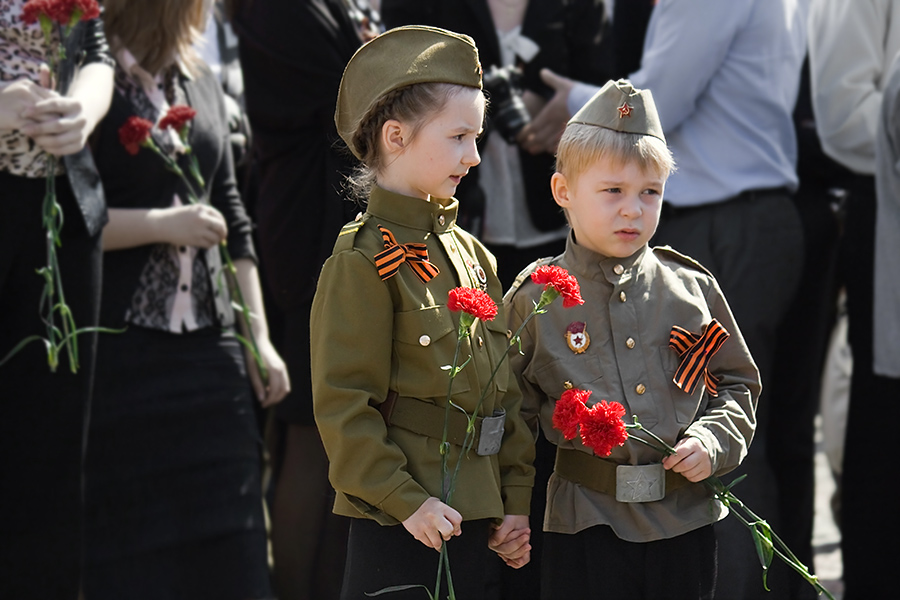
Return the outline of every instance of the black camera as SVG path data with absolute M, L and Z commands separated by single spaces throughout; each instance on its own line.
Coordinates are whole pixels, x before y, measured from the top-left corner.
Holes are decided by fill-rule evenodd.
M 488 92 L 490 100 L 489 113 L 492 127 L 510 144 L 515 144 L 517 136 L 524 126 L 528 124 L 531 119 L 522 97 L 523 89 L 521 85 L 522 73 L 520 69 L 514 66 L 500 68 L 495 65 L 483 76 L 483 87 Z

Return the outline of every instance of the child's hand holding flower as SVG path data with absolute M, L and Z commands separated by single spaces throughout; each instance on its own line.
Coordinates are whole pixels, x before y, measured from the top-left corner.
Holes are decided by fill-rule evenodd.
M 673 447 L 676 453 L 665 457 L 662 462 L 664 468 L 680 474 L 692 482 L 701 482 L 712 475 L 712 464 L 708 451 L 699 439 L 694 437 L 684 437 Z

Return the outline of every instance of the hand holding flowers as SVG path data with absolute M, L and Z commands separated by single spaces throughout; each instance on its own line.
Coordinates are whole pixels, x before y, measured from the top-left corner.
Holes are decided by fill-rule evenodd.
M 568 441 L 580 435 L 582 443 L 601 458 L 608 457 L 614 448 L 632 440 L 656 450 L 662 455 L 664 468 L 680 473 L 691 482 L 702 482 L 712 493 L 713 500 L 721 502 L 748 528 L 753 539 L 763 571 L 763 586 L 768 590 L 766 577 L 773 558 L 777 557 L 803 577 L 818 593 L 834 600 L 832 595 L 774 532 L 769 524 L 750 509 L 730 490 L 746 476 L 740 477 L 727 485 L 711 472 L 710 457 L 698 438 L 685 437 L 673 447 L 641 425 L 635 415 L 631 424 L 624 423 L 625 408 L 619 403 L 602 400 L 589 408 L 586 404 L 591 394 L 589 390 L 571 388 L 564 391 L 554 408 L 553 424 Z M 640 432 L 648 438 L 630 432 Z
M 414 538 L 430 548 L 441 551 L 443 547 L 443 542 L 461 534 L 462 517 L 460 513 L 436 497 L 431 497 L 424 502 L 413 514 L 402 522 L 403 526 Z
M 32 139 L 46 154 L 46 190 L 42 205 L 42 222 L 46 235 L 47 262 L 37 273 L 44 279 L 44 286 L 39 302 L 39 311 L 46 330 L 45 336 L 31 335 L 22 340 L 0 360 L 0 367 L 30 342 L 39 341 L 45 346 L 50 371 L 55 373 L 64 352 L 67 357 L 70 371 L 76 373 L 79 368 L 78 336 L 87 332 L 113 331 L 96 327 L 78 328 L 73 313 L 66 301 L 57 250 L 62 244 L 61 233 L 65 217 L 57 200 L 55 184 L 58 171 L 58 156 L 76 153 L 84 147 L 89 133 L 108 106 L 108 97 L 97 102 L 93 112 L 87 112 L 79 97 L 78 83 L 83 80 L 100 81 L 95 78 L 79 76 L 69 90 L 71 97 L 62 97 L 55 89 L 61 62 L 66 58 L 64 44 L 79 21 L 98 18 L 100 10 L 96 0 L 29 0 L 22 8 L 22 22 L 27 25 L 39 23 L 47 49 L 46 57 L 50 67 L 42 67 L 39 85 L 28 83 L 3 85 L 0 92 L 14 99 L 13 108 L 0 115 L 0 122 L 11 125 Z M 97 73 L 96 69 L 109 69 L 103 66 L 85 65 L 80 72 Z M 103 95 L 104 85 L 99 85 L 99 92 L 85 92 L 91 99 Z
M 176 132 L 180 145 L 179 150 L 187 159 L 189 177 L 181 167 L 176 158 L 162 151 L 152 138 L 153 122 L 133 115 L 119 128 L 119 140 L 129 154 L 136 155 L 142 148 L 149 149 L 162 160 L 167 169 L 179 176 L 187 191 L 189 205 L 164 209 L 165 213 L 157 216 L 163 221 L 170 219 L 175 226 L 166 231 L 166 238 L 174 243 L 209 248 L 218 245 L 234 300 L 233 305 L 238 314 L 243 336 L 237 333 L 237 338 L 245 346 L 256 369 L 251 371 L 250 377 L 257 397 L 265 406 L 278 402 L 290 389 L 284 364 L 268 340 L 268 332 L 262 330 L 261 320 L 252 313 L 244 291 L 259 296 L 253 280 L 236 267 L 227 248 L 227 226 L 221 213 L 210 205 L 200 201 L 205 191 L 205 184 L 197 160 L 189 144 L 189 125 L 197 112 L 189 106 L 176 105 L 170 108 L 160 122 L 161 130 Z M 262 306 L 261 297 L 250 297 L 255 306 Z

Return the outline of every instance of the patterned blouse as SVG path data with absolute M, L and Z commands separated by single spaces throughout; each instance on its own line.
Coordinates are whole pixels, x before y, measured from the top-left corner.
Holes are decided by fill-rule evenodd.
M 128 322 L 143 327 L 177 333 L 196 330 L 214 325 L 214 307 L 207 269 L 203 256 L 195 247 L 161 244 L 154 244 L 125 317 Z M 129 101 L 136 115 L 156 123 L 165 115 L 170 106 L 187 104 L 185 93 L 181 84 L 182 78 L 187 76 L 177 64 L 154 77 L 138 65 L 131 53 L 123 49 L 116 54 L 115 85 L 116 91 Z M 153 136 L 163 152 L 173 155 L 183 149 L 179 137 L 168 129 Z M 172 200 L 172 207 L 188 203 L 176 194 Z
M 47 63 L 48 49 L 38 24 L 27 25 L 21 21 L 22 8 L 27 0 L 0 0 L 0 79 L 3 83 L 25 78 L 38 83 L 40 64 Z M 0 132 L 0 170 L 13 175 L 34 178 L 43 177 L 46 173 L 46 155 L 31 139 L 17 130 Z M 54 48 L 59 40 L 58 30 L 53 29 Z M 57 173 L 62 173 L 62 162 L 58 161 Z

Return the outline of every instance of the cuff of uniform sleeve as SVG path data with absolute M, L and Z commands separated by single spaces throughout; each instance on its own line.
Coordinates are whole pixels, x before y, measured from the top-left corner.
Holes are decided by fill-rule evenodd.
M 696 438 L 703 444 L 709 455 L 713 474 L 718 474 L 723 465 L 719 464 L 724 454 L 719 441 L 714 434 L 705 428 L 692 426 L 687 429 L 684 435 Z
M 504 514 L 509 515 L 529 515 L 530 509 L 532 491 L 532 487 L 528 486 L 507 486 L 502 489 L 504 504 Z
M 387 514 L 401 522 L 410 517 L 430 496 L 427 491 L 423 488 L 411 478 L 409 478 L 388 495 L 384 499 L 377 507 Z

